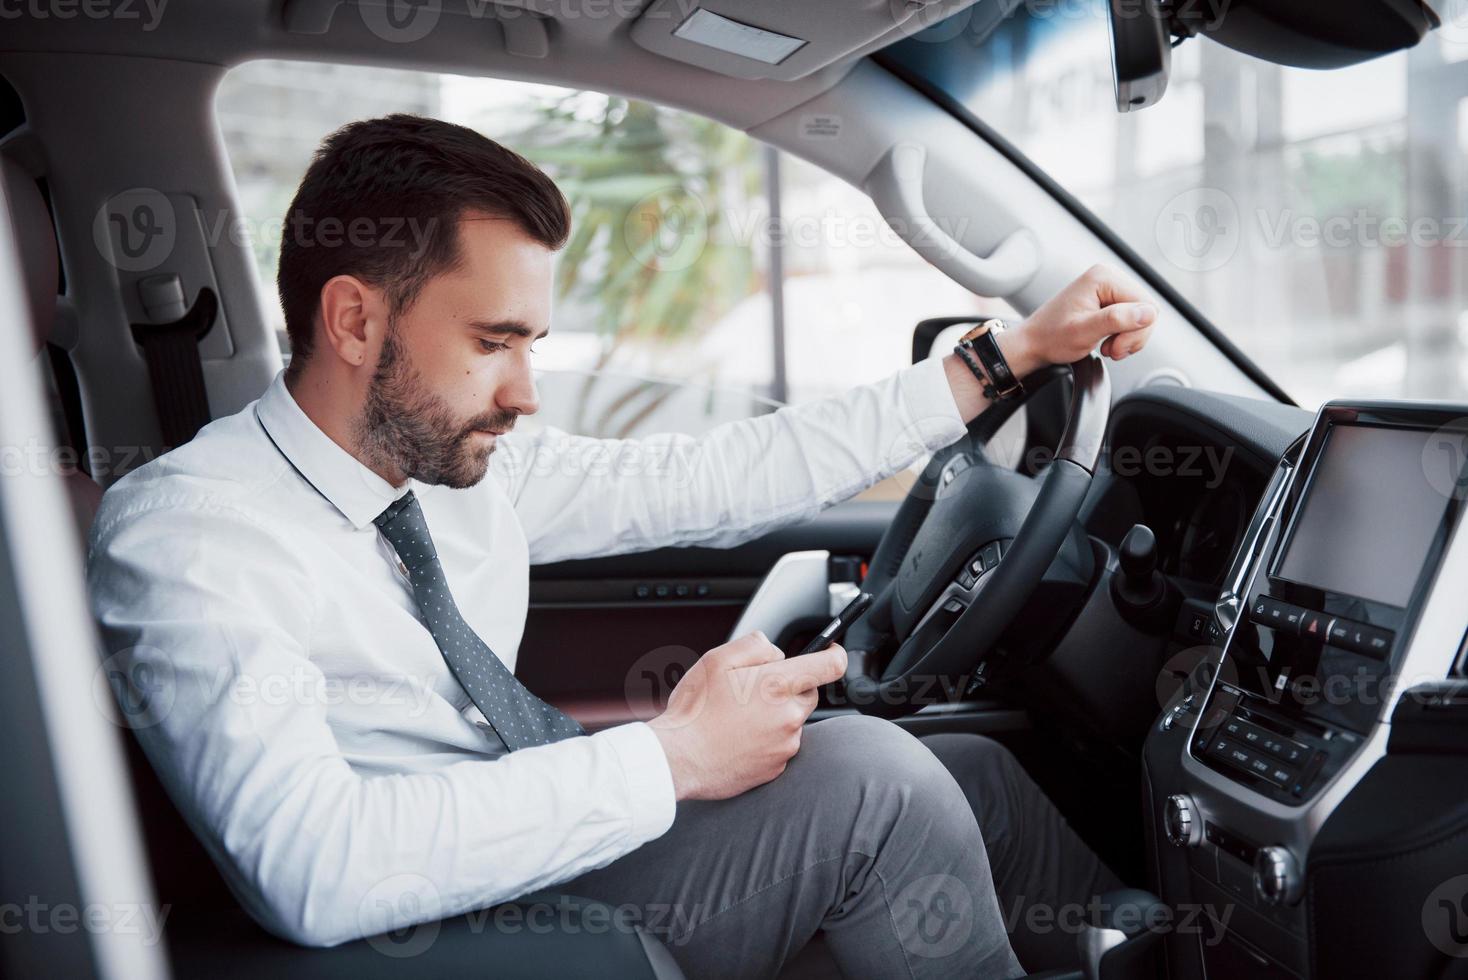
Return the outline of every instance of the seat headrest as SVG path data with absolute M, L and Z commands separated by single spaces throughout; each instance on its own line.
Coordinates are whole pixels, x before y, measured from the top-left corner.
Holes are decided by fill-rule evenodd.
M 10 213 L 10 221 L 16 236 L 25 285 L 33 339 L 36 349 L 42 347 L 49 338 L 56 314 L 58 277 L 57 243 L 50 213 L 35 178 L 14 159 L 0 155 L 0 177 L 4 186 L 4 197 Z

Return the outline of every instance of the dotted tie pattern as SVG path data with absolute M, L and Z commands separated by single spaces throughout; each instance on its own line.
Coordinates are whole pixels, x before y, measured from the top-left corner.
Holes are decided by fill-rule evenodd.
M 408 572 L 417 605 L 449 667 L 510 752 L 585 734 L 580 724 L 527 690 L 463 619 L 451 594 L 419 503 L 411 490 L 373 520 L 392 545 Z

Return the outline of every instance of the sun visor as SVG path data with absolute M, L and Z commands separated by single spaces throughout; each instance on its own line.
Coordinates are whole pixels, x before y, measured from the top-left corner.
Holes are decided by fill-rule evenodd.
M 631 40 L 648 51 L 721 74 L 746 79 L 796 80 L 855 54 L 868 51 L 921 31 L 972 4 L 973 0 L 829 0 L 713 0 L 692 6 L 688 0 L 654 0 L 631 27 Z

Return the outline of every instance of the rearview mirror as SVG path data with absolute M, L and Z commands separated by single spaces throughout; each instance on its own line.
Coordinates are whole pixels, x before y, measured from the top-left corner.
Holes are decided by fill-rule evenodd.
M 1119 112 L 1129 112 L 1152 105 L 1160 100 L 1166 88 L 1170 66 L 1171 34 L 1168 17 L 1156 0 L 1109 0 L 1109 19 L 1115 101 Z

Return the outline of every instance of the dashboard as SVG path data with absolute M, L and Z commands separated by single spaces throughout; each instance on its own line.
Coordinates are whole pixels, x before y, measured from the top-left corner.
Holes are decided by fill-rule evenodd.
M 1213 596 L 1209 634 L 1217 642 L 1212 670 L 1182 686 L 1149 731 L 1143 755 L 1151 867 L 1164 902 L 1228 911 L 1214 945 L 1195 937 L 1168 937 L 1168 964 L 1171 977 L 1250 976 L 1440 975 L 1443 962 L 1464 967 L 1448 922 L 1438 936 L 1432 895 L 1454 868 L 1468 869 L 1468 682 L 1463 661 L 1468 617 L 1468 529 L 1459 518 L 1468 489 L 1468 405 L 1330 402 L 1312 419 L 1260 403 L 1217 405 L 1220 396 L 1181 392 L 1119 404 L 1115 442 L 1205 437 L 1238 453 L 1211 486 L 1178 487 L 1167 501 L 1140 476 L 1135 508 L 1150 519 L 1171 518 L 1157 537 L 1167 573 L 1195 581 Z

